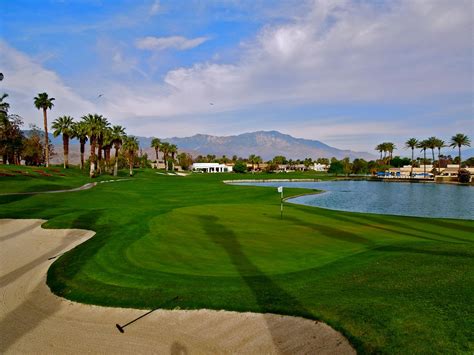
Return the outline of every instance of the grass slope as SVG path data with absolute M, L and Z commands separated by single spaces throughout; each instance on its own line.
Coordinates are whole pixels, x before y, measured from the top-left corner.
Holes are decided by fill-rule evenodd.
M 236 175 L 193 175 L 188 177 L 162 176 L 150 171 L 139 171 L 133 179 L 116 184 L 101 184 L 90 190 L 56 195 L 0 196 L 0 218 L 45 218 L 49 228 L 80 228 L 96 230 L 96 236 L 58 259 L 48 272 L 48 284 L 56 294 L 80 302 L 151 309 L 166 303 L 166 307 L 223 309 L 288 314 L 323 320 L 344 333 L 360 352 L 381 352 L 457 353 L 473 351 L 474 311 L 474 221 L 413 218 L 350 213 L 286 204 L 284 220 L 279 220 L 279 194 L 272 188 L 224 185 L 220 180 L 241 177 Z M 307 190 L 285 189 L 286 194 L 299 194 Z M 31 188 L 45 177 L 28 182 Z M 273 177 L 261 175 L 246 175 L 246 178 Z M 179 299 L 169 302 L 176 295 Z

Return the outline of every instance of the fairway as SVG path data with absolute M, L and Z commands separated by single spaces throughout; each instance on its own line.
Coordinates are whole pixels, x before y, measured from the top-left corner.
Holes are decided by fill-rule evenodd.
M 109 306 L 152 309 L 177 296 L 178 300 L 169 304 L 166 308 L 197 309 L 203 308 L 275 313 L 322 320 L 343 333 L 359 352 L 399 352 L 402 348 L 414 352 L 443 352 L 473 352 L 474 324 L 474 221 L 387 216 L 334 211 L 285 203 L 284 219 L 280 220 L 280 197 L 274 188 L 225 185 L 222 180 L 243 177 L 229 174 L 214 175 L 196 174 L 186 177 L 160 175 L 151 170 L 140 170 L 132 180 L 100 184 L 89 190 L 58 194 L 0 196 L 0 218 L 40 218 L 48 220 L 44 227 L 89 229 L 97 232 L 94 237 L 59 258 L 50 268 L 47 281 L 53 292 L 63 297 L 80 302 Z M 54 182 L 55 186 L 77 187 L 88 181 L 72 168 Z M 23 177 L 29 192 L 52 188 L 45 177 Z M 2 177 L 0 192 L 15 192 L 16 177 Z M 284 189 L 287 196 L 309 192 L 301 189 Z M 244 175 L 249 178 L 273 176 L 263 175 Z

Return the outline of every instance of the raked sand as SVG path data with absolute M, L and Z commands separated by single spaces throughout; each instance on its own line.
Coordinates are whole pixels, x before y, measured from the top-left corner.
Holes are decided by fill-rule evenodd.
M 47 270 L 53 261 L 47 259 L 70 249 L 93 236 L 94 232 L 83 230 L 47 230 L 41 228 L 42 220 L 14 220 L 2 219 L 0 223 L 0 353 L 61 353 L 115 353 L 205 354 L 226 353 L 266 354 L 277 353 L 335 354 L 354 354 L 354 350 L 342 335 L 323 323 L 295 317 L 264 314 L 203 310 L 192 311 L 176 310 L 157 310 L 127 327 L 124 334 L 118 332 L 115 323 L 124 324 L 148 312 L 143 310 L 102 307 L 79 304 L 54 296 L 45 283 Z

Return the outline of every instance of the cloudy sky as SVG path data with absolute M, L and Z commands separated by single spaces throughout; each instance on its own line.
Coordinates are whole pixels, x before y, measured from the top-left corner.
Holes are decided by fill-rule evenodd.
M 27 123 L 41 124 L 42 116 L 33 106 L 33 96 L 44 91 L 56 98 L 56 104 L 50 114 L 51 120 L 65 114 L 78 118 L 87 113 L 97 112 L 105 115 L 115 124 L 123 124 L 130 134 L 163 137 L 192 135 L 198 133 L 229 135 L 258 130 L 277 130 L 299 137 L 321 140 L 339 148 L 372 151 L 375 144 L 390 140 L 402 146 L 403 141 L 412 136 L 422 138 L 434 135 L 447 139 L 458 131 L 474 136 L 473 0 L 420 0 L 288 1 L 136 0 L 41 0 L 0 0 L 2 16 L 0 23 L 0 70 L 6 77 L 0 84 L 0 92 L 8 92 L 12 113 L 20 114 Z

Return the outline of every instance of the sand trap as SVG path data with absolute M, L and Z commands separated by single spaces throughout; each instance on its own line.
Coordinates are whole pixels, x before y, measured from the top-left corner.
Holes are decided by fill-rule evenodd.
M 45 283 L 47 269 L 53 261 L 47 259 L 70 249 L 93 236 L 94 232 L 83 230 L 46 230 L 41 228 L 42 220 L 14 220 L 2 219 L 0 225 L 0 353 L 161 353 L 165 354 L 218 353 L 290 353 L 351 354 L 356 353 L 342 335 L 323 323 L 299 318 L 276 315 L 203 310 L 193 311 L 174 311 L 158 310 L 127 327 L 124 334 L 119 333 L 114 324 L 124 324 L 146 313 L 142 310 L 110 308 L 78 304 L 53 295 Z

